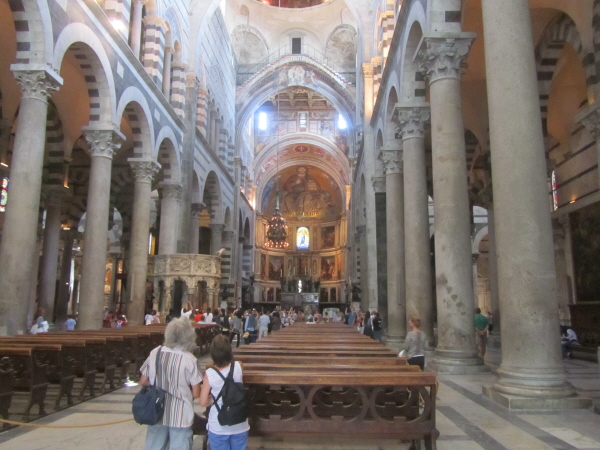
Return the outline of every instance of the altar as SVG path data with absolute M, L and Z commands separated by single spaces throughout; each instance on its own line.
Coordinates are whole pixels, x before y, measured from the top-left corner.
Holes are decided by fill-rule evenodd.
M 307 306 L 311 309 L 315 311 L 319 309 L 319 294 L 317 293 L 304 292 L 300 293 L 296 292 L 289 292 L 285 293 L 281 293 L 281 309 L 288 310 L 292 308 L 300 308 L 304 310 Z

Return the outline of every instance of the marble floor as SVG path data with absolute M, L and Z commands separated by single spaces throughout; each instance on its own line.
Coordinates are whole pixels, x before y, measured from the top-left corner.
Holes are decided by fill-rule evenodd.
M 438 450 L 509 450 L 576 449 L 585 450 L 600 449 L 600 416 L 591 410 L 511 412 L 482 396 L 482 385 L 490 384 L 494 376 L 490 373 L 473 375 L 440 376 L 440 386 L 437 403 L 437 423 L 440 434 Z M 104 427 L 57 429 L 22 427 L 0 433 L 0 450 L 54 450 L 73 449 L 98 450 L 121 449 L 143 449 L 146 427 L 128 422 Z M 35 423 L 68 426 L 76 426 L 120 421 L 131 417 L 131 399 L 139 388 L 124 388 L 39 419 Z M 409 444 L 390 441 L 362 441 L 355 439 L 344 441 L 333 438 L 310 442 L 287 441 L 251 438 L 248 450 L 268 449 L 273 450 L 325 449 L 330 450 L 370 450 L 407 449 Z M 567 360 L 566 367 L 569 381 L 574 384 L 580 394 L 600 401 L 600 380 L 598 364 L 575 360 Z M 201 437 L 194 440 L 194 448 L 201 449 Z

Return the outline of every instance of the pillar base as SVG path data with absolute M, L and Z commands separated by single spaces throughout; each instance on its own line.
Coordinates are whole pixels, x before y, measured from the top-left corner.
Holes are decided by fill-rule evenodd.
M 578 396 L 574 396 L 563 398 L 528 397 L 506 394 L 502 392 L 498 392 L 493 386 L 482 386 L 482 394 L 487 397 L 510 410 L 556 410 L 579 409 L 589 409 L 592 405 L 592 399 Z
M 386 346 L 398 352 L 402 349 L 404 348 L 404 341 L 405 341 L 404 337 L 386 334 L 384 337 L 384 341 Z
M 432 359 L 427 366 L 439 373 L 450 374 L 471 374 L 476 373 L 489 372 L 490 368 L 482 363 L 484 362 L 473 353 L 462 351 L 457 351 L 436 350 Z
M 522 368 L 514 369 L 508 366 L 501 365 L 497 372 L 498 378 L 492 385 L 495 392 L 505 395 L 530 398 L 549 399 L 571 398 L 576 395 L 575 389 L 570 383 L 565 380 L 564 369 L 561 364 L 559 368 L 558 366 L 543 368 L 538 368 L 526 370 Z

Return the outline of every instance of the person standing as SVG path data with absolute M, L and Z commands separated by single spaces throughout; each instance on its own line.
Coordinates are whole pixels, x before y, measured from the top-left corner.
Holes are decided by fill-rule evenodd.
M 282 323 L 279 311 L 278 311 L 273 312 L 273 313 L 271 321 L 272 321 L 272 332 L 278 331 L 282 328 Z
M 69 331 L 74 331 L 76 324 L 76 322 L 73 316 L 68 316 L 68 318 L 65 323 L 66 330 Z
M 374 311 L 372 315 L 372 316 L 373 338 L 381 343 L 383 343 L 383 334 L 381 320 L 380 315 L 378 312 Z
M 489 323 L 488 318 L 481 314 L 481 310 L 479 307 L 475 309 L 475 314 L 474 321 L 475 323 L 476 345 L 479 357 L 483 360 L 485 355 L 486 350 L 488 330 Z
M 211 308 L 207 308 L 207 312 L 205 316 L 205 323 L 208 324 L 212 324 L 213 322 L 213 315 L 211 311 Z
M 424 367 L 424 364 L 426 340 L 426 336 L 424 332 L 420 330 L 421 319 L 413 315 L 409 321 L 409 326 L 412 330 L 407 334 L 404 345 L 404 348 L 407 353 L 407 363 L 410 365 L 418 365 L 423 371 Z
M 350 313 L 349 311 L 347 321 L 347 325 L 351 326 L 355 326 L 354 325 L 357 319 L 357 316 L 355 312 L 355 308 L 354 307 L 350 307 Z
M 374 339 L 374 337 L 372 325 L 371 315 L 369 311 L 366 311 L 364 316 L 363 327 L 363 334 L 373 339 Z
M 167 326 L 165 333 L 165 345 L 154 349 L 141 367 L 140 385 L 146 386 L 152 383 L 158 388 L 166 391 L 163 417 L 159 423 L 148 427 L 144 450 L 178 449 L 191 450 L 193 439 L 192 426 L 194 419 L 193 399 L 200 398 L 202 378 L 200 365 L 197 359 L 192 353 L 196 346 L 196 335 L 189 320 L 181 319 L 173 319 Z M 156 361 L 160 349 L 158 372 Z
M 216 407 L 211 407 L 218 397 L 224 385 L 224 379 L 228 376 L 230 371 L 233 370 L 233 378 L 235 383 L 243 383 L 242 364 L 233 361 L 232 349 L 229 341 L 224 335 L 216 335 L 210 347 L 210 355 L 214 363 L 214 367 L 207 369 L 200 395 L 200 407 L 210 407 L 207 428 L 209 445 L 212 450 L 245 450 L 247 445 L 249 428 L 248 420 L 231 426 L 221 425 L 218 420 L 218 411 Z M 222 407 L 224 401 L 220 397 L 217 404 Z
M 259 323 L 259 332 L 258 339 L 269 336 L 268 335 L 268 328 L 270 321 L 270 319 L 267 313 L 263 310 L 263 312 L 258 321 Z
M 233 340 L 234 336 L 237 336 L 237 342 L 236 349 L 240 344 L 240 338 L 242 331 L 242 325 L 243 323 L 242 318 L 242 314 L 241 310 L 237 310 L 230 321 L 230 344 Z
M 488 319 L 488 330 L 490 334 L 492 333 L 493 329 L 493 316 L 491 311 L 488 311 L 487 317 Z

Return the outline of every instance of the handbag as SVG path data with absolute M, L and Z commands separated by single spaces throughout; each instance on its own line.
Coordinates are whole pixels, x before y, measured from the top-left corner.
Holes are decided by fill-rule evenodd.
M 132 403 L 132 412 L 135 420 L 138 424 L 145 425 L 157 425 L 161 420 L 164 412 L 165 398 L 165 391 L 156 387 L 158 375 L 160 371 L 160 354 L 163 346 L 160 346 L 156 356 L 155 371 L 155 379 L 153 384 L 143 387 L 135 396 Z

